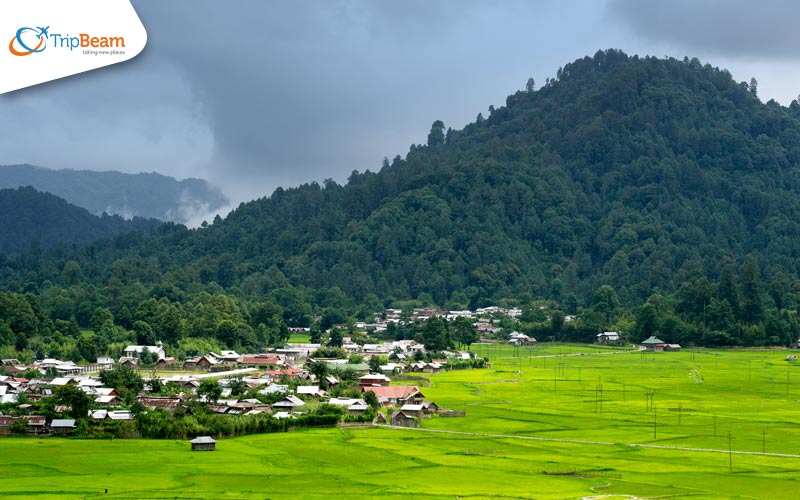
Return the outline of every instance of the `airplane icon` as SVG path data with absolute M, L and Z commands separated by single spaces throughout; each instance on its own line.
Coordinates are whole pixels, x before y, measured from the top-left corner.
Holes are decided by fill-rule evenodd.
M 39 31 L 39 37 L 49 38 L 48 37 L 49 35 L 48 34 L 49 26 L 45 27 L 36 26 Z

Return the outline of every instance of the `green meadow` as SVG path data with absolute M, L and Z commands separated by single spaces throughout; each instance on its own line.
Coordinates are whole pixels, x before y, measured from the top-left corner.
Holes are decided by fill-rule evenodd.
M 554 345 L 537 348 L 475 345 L 473 351 L 491 356 L 491 369 L 445 372 L 432 376 L 421 392 L 441 406 L 466 411 L 466 417 L 424 419 L 422 429 L 362 428 L 315 429 L 219 440 L 216 452 L 191 452 L 185 441 L 116 440 L 98 441 L 55 438 L 10 438 L 0 440 L 0 497 L 229 498 L 399 498 L 414 495 L 426 498 L 672 498 L 797 498 L 800 467 L 800 365 L 785 359 L 789 351 L 705 350 L 645 354 L 584 346 Z

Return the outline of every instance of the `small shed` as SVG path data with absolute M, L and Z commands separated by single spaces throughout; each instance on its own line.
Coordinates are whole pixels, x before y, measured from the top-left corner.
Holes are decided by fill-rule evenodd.
M 76 425 L 74 419 L 53 419 L 50 426 L 53 432 L 60 434 L 66 434 L 71 432 L 75 429 Z
M 391 414 L 390 421 L 391 425 L 395 426 L 417 428 L 419 427 L 419 420 L 413 415 L 409 413 L 400 410 L 396 410 Z
M 192 451 L 215 451 L 216 440 L 215 440 L 209 436 L 201 436 L 194 439 L 190 440 L 191 446 Z

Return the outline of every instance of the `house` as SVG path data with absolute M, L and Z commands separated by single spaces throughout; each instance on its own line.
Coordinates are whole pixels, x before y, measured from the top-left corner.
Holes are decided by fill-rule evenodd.
M 355 414 L 361 414 L 365 412 L 368 407 L 366 403 L 363 399 L 347 398 L 331 398 L 328 402 L 328 404 L 339 406 L 343 406 L 347 408 L 348 413 Z
M 290 413 L 285 411 L 278 411 L 280 412 L 275 412 L 272 416 L 273 418 L 278 419 L 292 419 L 297 418 Z
M 321 390 L 319 386 L 310 385 L 308 386 L 298 386 L 296 389 L 296 394 L 301 395 L 310 396 L 316 398 L 322 396 L 324 396 L 325 392 L 324 390 Z
M 375 423 L 380 424 L 387 424 L 387 418 L 385 413 L 379 412 L 378 412 L 375 419 Z
M 107 418 L 112 421 L 133 420 L 135 416 L 128 410 L 114 410 L 112 411 L 108 411 Z
M 358 381 L 358 385 L 362 387 L 369 386 L 389 386 L 390 380 L 386 375 L 380 374 L 369 374 L 359 377 Z
M 509 339 L 508 344 L 516 346 L 523 345 L 531 345 L 536 343 L 536 339 L 528 336 L 519 332 L 514 331 L 509 334 Z
M 141 396 L 137 398 L 137 402 L 150 410 L 157 408 L 162 408 L 168 411 L 174 411 L 181 402 L 181 399 L 176 397 L 169 397 Z
M 7 430 L 11 428 L 14 423 L 17 419 L 17 417 L 4 415 L 0 415 L 0 429 Z
M 664 346 L 664 350 L 670 352 L 676 352 L 681 350 L 681 346 L 678 344 L 667 344 Z
M 195 367 L 200 368 L 208 369 L 212 367 L 221 363 L 220 358 L 211 353 L 203 356 L 198 359 L 194 364 Z M 184 366 L 187 364 L 185 362 Z
M 603 332 L 596 335 L 596 343 L 601 344 L 614 344 L 618 343 L 622 341 L 622 339 L 618 332 Z
M 94 400 L 97 405 L 104 407 L 108 407 L 119 406 L 120 401 L 118 397 L 114 395 L 100 395 Z
M 395 406 L 399 406 L 406 403 L 414 403 L 424 399 L 424 395 L 420 393 L 418 387 L 414 386 L 376 386 L 372 387 L 362 387 L 362 392 L 373 391 L 383 407 Z
M 58 434 L 67 434 L 73 431 L 76 427 L 74 419 L 53 419 L 50 425 L 52 431 Z
M 667 344 L 662 340 L 654 336 L 650 336 L 649 338 L 641 342 L 639 349 L 642 350 L 657 352 L 663 352 L 665 347 Z
M 138 362 L 139 360 L 137 357 L 123 356 L 119 358 L 119 364 L 126 367 L 130 368 L 134 368 L 138 366 Z
M 395 363 L 391 362 L 384 365 L 380 365 L 380 371 L 385 375 L 390 375 L 403 372 L 407 366 L 401 363 Z M 401 354 L 398 354 L 398 360 L 401 356 L 406 357 Z
M 236 351 L 228 350 L 222 350 L 220 354 L 221 361 L 224 363 L 234 364 L 238 362 L 241 357 Z
M 28 422 L 29 429 L 35 434 L 40 434 L 44 432 L 46 424 L 46 417 L 41 415 L 28 415 L 30 416 L 24 417 Z
M 94 420 L 105 420 L 108 414 L 108 410 L 102 409 L 98 409 L 100 410 L 90 410 L 89 413 L 89 417 Z
M 428 363 L 421 361 L 409 365 L 408 370 L 411 372 L 421 372 L 434 374 L 440 372 L 442 367 L 440 363 L 436 362 L 432 362 Z
M 58 387 L 65 386 L 71 383 L 76 382 L 76 380 L 70 377 L 58 377 L 50 381 L 48 385 L 55 387 Z
M 435 361 L 431 361 L 433 362 L 427 363 L 423 366 L 422 371 L 425 373 L 435 374 L 440 372 L 442 367 L 442 363 Z
M 155 367 L 159 369 L 166 369 L 172 367 L 178 367 L 178 361 L 173 357 L 166 357 L 160 359 L 155 363 Z
M 296 396 L 292 395 L 287 395 L 282 399 L 272 404 L 272 409 L 285 410 L 291 411 L 298 407 L 306 405 L 301 399 Z
M 259 393 L 265 395 L 277 393 L 288 393 L 289 389 L 287 385 L 282 385 L 273 383 L 258 391 Z
M 418 418 L 423 416 L 424 411 L 423 404 L 404 404 L 400 409 L 400 411 L 407 414 Z
M 246 354 L 239 359 L 239 363 L 248 366 L 264 366 L 275 367 L 283 363 L 282 361 L 277 355 L 257 354 L 252 355 Z
M 98 356 L 97 361 L 98 368 L 102 370 L 107 369 L 112 369 L 114 365 L 114 359 L 110 357 L 99 357 Z
M 216 440 L 215 440 L 209 436 L 202 436 L 196 438 L 189 441 L 191 444 L 191 451 L 215 451 Z
M 390 421 L 391 425 L 395 426 L 416 428 L 419 427 L 419 423 L 418 419 L 414 416 L 400 410 L 396 410 L 391 414 Z
M 127 346 L 124 351 L 126 357 L 131 357 L 140 358 L 145 352 L 149 352 L 155 355 L 157 359 L 160 359 L 166 357 L 165 351 L 160 342 L 155 346 L 133 345 Z
M 430 401 L 423 401 L 421 404 L 423 411 L 423 413 L 428 414 L 433 414 L 438 413 L 439 409 L 440 409 L 438 405 L 434 402 Z

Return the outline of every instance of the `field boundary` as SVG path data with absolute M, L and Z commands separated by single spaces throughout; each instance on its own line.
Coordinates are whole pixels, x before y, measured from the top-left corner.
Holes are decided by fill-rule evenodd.
M 793 454 L 777 453 L 721 449 L 659 445 L 640 443 L 629 443 L 558 438 L 553 438 L 534 436 L 527 436 L 459 431 L 440 429 L 412 428 L 387 425 L 387 428 L 436 433 L 507 439 L 513 439 L 550 442 L 610 446 L 623 446 L 653 449 L 658 449 L 693 452 L 720 453 L 740 455 L 748 455 L 772 457 L 787 458 L 795 458 L 800 459 L 800 454 Z

